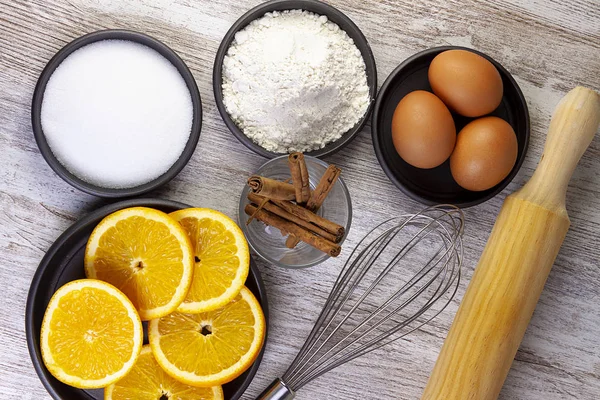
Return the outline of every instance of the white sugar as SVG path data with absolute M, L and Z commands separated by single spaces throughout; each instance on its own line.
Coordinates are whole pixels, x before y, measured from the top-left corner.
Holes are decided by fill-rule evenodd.
M 49 79 L 44 95 L 41 111 L 42 130 L 54 155 L 70 172 L 87 182 L 106 188 L 128 188 L 146 183 L 165 173 L 176 161 L 182 153 L 190 135 L 193 118 L 191 95 L 184 80 L 178 71 L 167 59 L 151 48 L 131 41 L 115 40 L 104 40 L 87 45 L 75 51 L 62 62 Z

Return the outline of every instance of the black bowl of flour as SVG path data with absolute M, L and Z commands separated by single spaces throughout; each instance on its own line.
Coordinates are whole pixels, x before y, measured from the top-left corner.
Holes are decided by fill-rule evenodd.
M 349 18 L 336 8 L 317 0 L 272 0 L 257 6 L 249 11 L 236 21 L 223 38 L 217 53 L 213 70 L 213 89 L 217 107 L 226 125 L 236 138 L 246 146 L 258 154 L 268 158 L 273 158 L 282 154 L 267 150 L 246 136 L 229 114 L 223 100 L 223 79 L 224 59 L 238 32 L 244 29 L 253 21 L 263 17 L 267 13 L 276 11 L 297 10 L 304 10 L 322 16 L 326 16 L 328 20 L 338 25 L 354 42 L 360 52 L 365 64 L 368 89 L 369 103 L 364 114 L 353 127 L 348 130 L 339 138 L 319 149 L 304 153 L 314 157 L 319 157 L 334 153 L 346 145 L 362 130 L 368 119 L 375 101 L 377 86 L 377 77 L 375 60 L 369 44 L 361 31 Z

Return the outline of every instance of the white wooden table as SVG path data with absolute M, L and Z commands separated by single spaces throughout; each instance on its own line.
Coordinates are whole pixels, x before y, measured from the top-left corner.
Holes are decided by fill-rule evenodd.
M 86 33 L 105 28 L 128 28 L 146 33 L 168 44 L 183 58 L 195 76 L 203 99 L 204 122 L 198 147 L 188 166 L 170 184 L 150 195 L 216 209 L 236 218 L 238 199 L 244 180 L 266 160 L 246 149 L 228 131 L 216 110 L 211 83 L 212 65 L 220 40 L 233 22 L 260 0 L 156 0 L 134 1 L 109 0 L 0 0 L 0 399 L 49 399 L 32 366 L 25 341 L 24 312 L 29 284 L 40 259 L 59 234 L 81 216 L 107 202 L 73 189 L 52 172 L 41 156 L 33 139 L 30 121 L 30 105 L 34 85 L 46 62 L 66 43 Z M 531 142 L 525 163 L 514 181 L 496 198 L 466 211 L 465 254 L 465 278 L 454 304 L 430 327 L 412 337 L 346 365 L 306 386 L 298 395 L 298 399 L 415 399 L 419 398 L 504 197 L 528 180 L 540 156 L 551 112 L 562 95 L 577 83 L 600 90 L 600 3 L 596 0 L 498 0 L 488 1 L 334 0 L 330 1 L 355 21 L 369 40 L 377 62 L 380 85 L 399 62 L 425 48 L 442 45 L 464 45 L 483 51 L 499 61 L 513 74 L 528 100 L 532 123 Z M 600 398 L 600 134 L 596 137 L 576 171 L 567 196 L 572 225 L 503 390 L 501 399 L 554 400 L 570 399 L 593 400 Z M 286 368 L 301 345 L 345 259 L 345 255 L 308 270 L 289 271 L 258 262 L 268 289 L 270 316 L 269 337 L 263 362 L 244 398 L 251 399 Z M 389 182 L 376 160 L 368 126 L 347 148 L 325 160 L 341 166 L 352 196 L 355 213 L 347 249 L 360 238 L 367 229 L 388 216 L 418 210 L 421 206 L 405 196 Z

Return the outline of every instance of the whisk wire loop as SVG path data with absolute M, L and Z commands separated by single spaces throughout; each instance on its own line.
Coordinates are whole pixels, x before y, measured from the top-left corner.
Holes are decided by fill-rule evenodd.
M 291 391 L 295 391 L 327 372 L 345 363 L 404 337 L 420 329 L 440 314 L 451 302 L 457 292 L 460 280 L 463 254 L 462 241 L 464 218 L 461 209 L 450 205 L 440 205 L 427 208 L 419 213 L 392 218 L 379 224 L 361 239 L 342 268 L 319 316 L 304 345 L 280 381 Z M 402 279 L 408 274 L 410 279 Z
M 362 348 L 347 353 L 345 358 L 340 360 L 331 359 L 309 373 L 302 376 L 293 381 L 296 388 L 299 389 L 307 383 L 319 376 L 349 361 L 404 337 L 422 327 L 440 314 L 450 303 L 449 301 L 437 312 L 428 319 L 406 332 L 393 338 L 384 340 L 404 328 L 424 314 L 444 293 L 448 289 L 448 285 L 441 287 L 441 284 L 433 295 L 432 294 L 425 306 L 415 314 L 400 323 L 389 331 L 380 334 L 364 344 Z M 399 310 L 410 301 L 415 299 L 415 294 L 414 296 L 397 308 L 394 312 Z M 455 296 L 458 284 L 452 293 L 451 297 Z M 340 353 L 343 349 L 332 355 L 332 357 Z M 390 315 L 384 318 L 389 319 Z
M 421 271 L 399 289 L 395 294 L 382 304 L 355 327 L 343 338 L 336 343 L 327 351 L 313 362 L 320 366 L 323 359 L 328 356 L 334 357 L 344 350 L 341 345 L 351 338 L 353 334 L 360 331 L 360 329 L 380 315 L 392 303 L 405 292 L 407 287 L 412 287 L 425 277 L 428 271 L 422 273 L 429 265 L 430 270 L 435 266 L 430 266 L 435 257 L 444 249 L 440 249 L 421 270 Z M 400 260 L 404 252 L 416 245 L 415 240 L 426 230 L 428 226 L 426 226 L 405 245 L 371 284 L 369 288 L 364 292 L 351 308 L 346 315 L 336 326 L 317 350 L 315 355 L 342 326 L 357 308 L 361 305 L 364 300 L 375 288 L 385 276 Z M 376 329 L 390 319 L 395 312 L 402 309 L 407 304 L 411 302 L 425 290 L 427 286 L 423 286 L 422 288 L 394 310 L 373 324 L 371 328 Z M 376 241 L 385 236 L 387 238 L 392 234 L 388 241 L 394 238 L 400 231 L 395 227 L 388 230 L 381 236 Z M 352 287 L 340 307 L 344 305 L 348 300 L 350 295 L 356 287 Z M 325 332 L 333 320 L 327 326 L 320 332 Z M 294 375 L 289 377 L 291 383 L 294 379 Z M 349 355 L 348 359 L 354 358 Z M 334 352 L 336 348 L 340 349 Z

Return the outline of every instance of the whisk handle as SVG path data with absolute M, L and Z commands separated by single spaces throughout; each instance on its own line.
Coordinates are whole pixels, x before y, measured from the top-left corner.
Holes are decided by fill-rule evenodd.
M 279 378 L 272 382 L 272 384 L 259 395 L 255 400 L 291 400 L 295 397 L 295 393 Z

